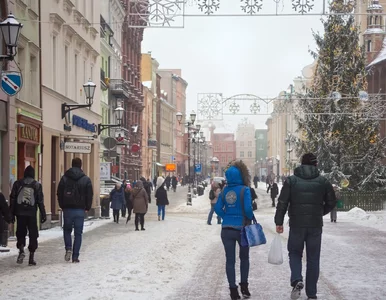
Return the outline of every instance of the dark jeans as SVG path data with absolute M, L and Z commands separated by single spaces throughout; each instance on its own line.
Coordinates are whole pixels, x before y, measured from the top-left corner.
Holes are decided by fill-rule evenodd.
M 126 207 L 124 207 L 121 209 L 121 213 L 123 219 L 126 215 Z
M 249 247 L 241 247 L 241 234 L 240 230 L 236 230 L 223 228 L 221 234 L 221 238 L 224 246 L 226 258 L 226 273 L 230 289 L 231 288 L 237 288 L 236 281 L 235 267 L 236 257 L 236 243 L 238 243 L 240 250 L 239 254 L 240 262 L 241 283 L 248 283 L 249 269 Z
M 302 272 L 302 260 L 304 245 L 306 246 L 306 256 L 307 260 L 306 277 L 306 292 L 307 296 L 316 296 L 317 292 L 317 284 L 319 276 L 321 243 L 322 228 L 290 228 L 288 243 L 289 260 L 291 271 L 291 285 L 293 286 L 295 281 L 303 281 Z
M 28 230 L 29 238 L 29 244 L 28 248 L 30 252 L 35 252 L 38 247 L 38 240 L 39 235 L 38 231 L 37 218 L 36 216 L 17 216 L 17 228 L 16 232 L 17 242 L 17 248 L 25 247 L 26 245 L 26 240 L 27 232 Z
M 119 216 L 120 210 L 118 209 L 113 209 L 113 214 L 114 222 L 117 222 L 118 224 L 119 220 Z
M 63 228 L 65 248 L 67 250 L 72 250 L 72 259 L 76 259 L 79 258 L 79 254 L 81 246 L 82 241 L 82 237 L 84 222 L 84 209 L 64 209 L 63 211 L 64 223 Z M 72 248 L 72 240 L 71 233 L 74 228 L 74 243 Z
M 212 204 L 211 202 L 211 207 L 210 211 L 208 215 L 208 218 L 207 223 L 210 224 L 211 224 L 213 216 L 215 209 L 214 211 L 215 204 Z M 221 217 L 217 216 L 217 223 L 220 224 L 221 224 Z
M 141 228 L 144 228 L 144 222 L 145 222 L 144 218 L 145 214 L 143 213 L 136 213 L 135 216 L 135 226 L 137 230 L 138 228 L 139 222 L 141 226 Z
M 158 216 L 160 217 L 162 213 L 162 220 L 166 219 L 165 218 L 165 207 L 167 206 L 163 205 L 158 205 Z

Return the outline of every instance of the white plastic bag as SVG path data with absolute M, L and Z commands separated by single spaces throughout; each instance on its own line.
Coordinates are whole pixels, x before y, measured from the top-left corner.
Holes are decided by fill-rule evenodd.
M 282 246 L 281 241 L 279 234 L 277 234 L 271 244 L 271 245 L 268 257 L 268 263 L 276 265 L 281 265 L 283 262 Z

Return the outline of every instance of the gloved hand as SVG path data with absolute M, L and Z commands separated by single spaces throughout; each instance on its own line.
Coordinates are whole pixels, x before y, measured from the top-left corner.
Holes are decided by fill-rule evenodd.
M 41 222 L 42 224 L 46 222 L 46 220 L 47 220 L 45 215 L 41 216 Z

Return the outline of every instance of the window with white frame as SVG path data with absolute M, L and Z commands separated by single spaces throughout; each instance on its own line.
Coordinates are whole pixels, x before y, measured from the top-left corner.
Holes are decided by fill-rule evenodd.
M 240 151 L 240 157 L 243 158 L 244 158 L 244 151 Z
M 252 158 L 252 151 L 248 151 L 248 158 Z

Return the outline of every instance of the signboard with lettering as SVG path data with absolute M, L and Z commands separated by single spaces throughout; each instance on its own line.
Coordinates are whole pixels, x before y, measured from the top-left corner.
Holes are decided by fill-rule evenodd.
M 109 162 L 101 162 L 100 165 L 100 180 L 102 181 L 111 180 L 111 163 Z
M 69 142 L 65 142 L 64 147 L 64 152 L 73 153 L 80 153 L 87 154 L 91 153 L 91 143 L 70 142 Z
M 40 127 L 30 124 L 24 124 L 24 126 L 20 126 L 19 129 L 19 137 L 18 135 L 19 141 L 21 141 L 33 144 L 39 144 L 40 142 Z
M 96 126 L 95 124 L 91 124 L 85 119 L 76 115 L 73 115 L 72 118 L 72 124 L 75 126 L 82 128 L 87 131 L 94 133 L 96 132 Z
M 169 164 L 165 164 L 165 170 L 168 172 L 172 172 L 176 171 L 176 164 L 172 163 L 167 163 Z

